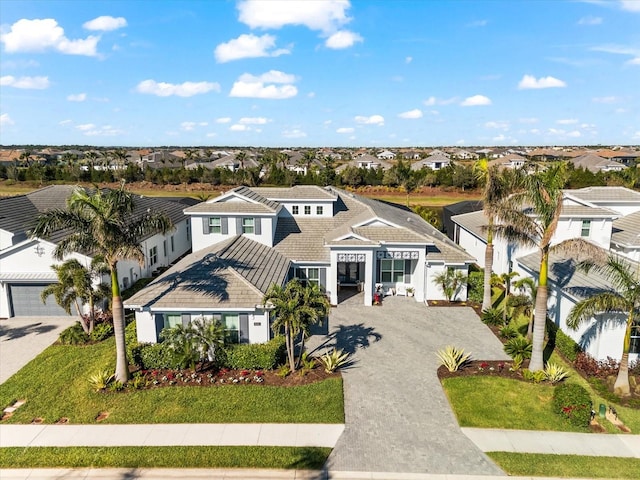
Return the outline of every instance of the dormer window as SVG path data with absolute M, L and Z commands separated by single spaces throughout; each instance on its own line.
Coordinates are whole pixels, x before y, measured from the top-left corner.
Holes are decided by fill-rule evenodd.
M 222 225 L 221 218 L 219 217 L 213 217 L 209 218 L 209 232 L 212 233 L 216 234 L 220 234 L 222 229 Z
M 309 205 L 305 205 L 304 208 L 304 214 L 306 215 L 310 215 L 311 213 L 311 206 Z
M 246 217 L 242 219 L 242 233 L 245 234 L 253 234 L 255 230 L 255 219 L 252 217 Z
M 316 214 L 320 216 L 323 215 L 323 206 L 317 206 L 316 209 Z
M 299 213 L 299 207 L 298 205 L 294 205 L 293 207 L 292 205 L 292 214 L 294 215 L 298 215 Z
M 590 237 L 591 220 L 582 220 L 581 236 L 584 237 Z

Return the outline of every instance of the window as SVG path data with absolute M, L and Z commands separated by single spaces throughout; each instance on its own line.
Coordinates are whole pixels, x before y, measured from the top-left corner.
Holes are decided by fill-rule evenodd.
M 305 285 L 309 284 L 320 285 L 320 269 L 315 267 L 297 267 L 294 272 L 294 276 L 299 279 L 301 284 Z
M 171 252 L 174 252 L 175 250 L 174 237 L 173 234 L 170 238 L 171 250 Z
M 630 351 L 630 353 L 640 353 L 640 322 L 636 322 L 631 328 Z
M 319 215 L 323 215 L 323 206 L 317 206 L 316 209 L 316 214 Z
M 164 319 L 164 328 L 172 328 L 178 325 L 182 325 L 182 318 L 181 314 L 165 314 Z
M 254 232 L 254 227 L 255 225 L 254 218 L 250 217 L 246 218 L 242 218 L 242 233 L 245 234 L 253 234 Z
M 191 240 L 190 235 L 190 225 L 188 222 L 186 225 L 186 237 L 188 242 L 192 241 Z
M 380 262 L 380 281 L 384 283 L 399 283 L 404 281 L 404 271 L 405 261 L 401 260 L 381 259 Z
M 299 207 L 298 205 L 294 205 L 293 207 L 292 205 L 292 214 L 294 215 L 298 215 L 299 213 Z
M 304 208 L 304 214 L 306 215 L 310 215 L 311 213 L 311 206 L 309 205 L 305 205 Z
M 219 234 L 222 232 L 221 223 L 221 218 L 219 217 L 213 217 L 209 218 L 209 233 Z
M 581 236 L 584 237 L 589 237 L 590 235 L 591 220 L 582 220 Z
M 158 261 L 158 255 L 157 246 L 153 246 L 149 251 L 149 266 L 151 266 L 155 265 Z
M 163 241 L 163 256 L 166 257 L 167 255 L 167 243 L 166 239 L 164 240 Z
M 239 316 L 236 314 L 226 314 L 222 316 L 222 325 L 224 326 L 225 336 L 225 342 L 230 343 L 239 343 Z

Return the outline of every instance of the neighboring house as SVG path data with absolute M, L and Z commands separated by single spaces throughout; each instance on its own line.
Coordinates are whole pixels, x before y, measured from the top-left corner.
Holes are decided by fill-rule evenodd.
M 352 160 L 336 168 L 336 172 L 339 173 L 346 169 L 347 167 L 351 167 L 369 169 L 373 169 L 375 170 L 381 168 L 384 170 L 388 170 L 392 167 L 391 163 L 384 160 L 379 159 L 371 155 L 367 154 L 363 154 L 356 157 Z
M 75 186 L 49 186 L 28 194 L 0 199 L 0 298 L 0 317 L 64 315 L 63 311 L 51 296 L 44 305 L 39 296 L 46 285 L 58 282 L 51 265 L 62 263 L 53 257 L 55 246 L 66 236 L 64 231 L 54 233 L 50 239 L 29 238 L 28 230 L 34 226 L 37 216 L 51 209 L 66 208 L 66 203 Z M 136 211 L 141 213 L 148 210 L 166 212 L 176 228 L 165 235 L 157 234 L 140 239 L 145 255 L 145 262 L 142 267 L 136 262 L 124 261 L 118 262 L 118 272 L 121 288 L 125 289 L 141 277 L 150 277 L 159 267 L 167 267 L 191 249 L 190 225 L 183 212 L 184 203 L 163 198 L 137 197 L 135 201 Z M 69 256 L 88 266 L 92 258 L 85 252 L 78 252 Z
M 592 153 L 587 153 L 587 154 L 573 158 L 569 160 L 576 168 L 583 168 L 592 172 L 595 173 L 599 172 L 620 171 L 626 168 L 625 165 L 615 161 L 606 159 Z
M 511 153 L 497 159 L 495 159 L 489 162 L 490 166 L 496 165 L 500 168 L 507 168 L 511 169 L 522 168 L 527 163 L 527 159 L 517 154 Z
M 478 158 L 478 154 L 462 149 L 457 149 L 455 150 L 454 150 L 452 155 L 456 158 L 460 160 L 474 160 Z
M 552 245 L 571 238 L 584 238 L 606 251 L 624 256 L 630 262 L 640 260 L 640 193 L 623 187 L 588 187 L 583 189 L 565 190 L 562 211 Z M 607 279 L 600 278 L 592 272 L 587 276 L 578 272 L 572 277 L 575 266 L 574 260 L 556 256 L 549 266 L 550 291 L 549 317 L 567 333 L 584 344 L 590 354 L 599 359 L 606 359 L 607 355 L 619 359 L 621 355 L 622 334 L 619 326 L 610 325 L 602 331 L 588 334 L 590 340 L 583 336 L 587 330 L 583 329 L 577 333 L 567 330 L 565 321 L 571 306 L 578 302 L 588 291 L 586 287 L 600 289 L 607 287 Z M 494 236 L 494 253 L 493 270 L 497 275 L 514 271 L 524 276 L 538 277 L 539 255 L 536 248 L 524 247 Z M 451 217 L 454 224 L 453 240 L 476 259 L 478 265 L 484 268 L 484 256 L 487 240 L 485 228 L 488 222 L 482 210 Z M 640 352 L 640 338 L 635 341 L 635 353 Z M 587 332 L 594 332 L 593 327 Z
M 636 160 L 640 158 L 640 152 L 631 150 L 619 150 L 601 149 L 594 152 L 599 156 L 607 159 L 613 161 L 617 162 L 626 166 L 630 166 L 635 165 Z
M 451 164 L 450 158 L 446 154 L 438 153 L 431 153 L 428 157 L 412 164 L 411 167 L 412 170 L 419 170 L 423 168 L 429 168 L 432 170 L 436 171 L 446 167 Z
M 155 170 L 165 168 L 169 168 L 174 169 L 183 167 L 184 159 L 176 156 L 166 151 L 157 151 L 141 156 L 139 161 L 141 169 L 149 168 Z
M 396 154 L 388 150 L 384 150 L 376 154 L 377 159 L 388 160 L 393 160 L 396 156 Z
M 466 272 L 473 259 L 455 244 L 413 212 L 337 189 L 312 186 L 296 186 L 290 188 L 238 187 L 206 202 L 187 208 L 184 213 L 191 218 L 193 253 L 124 303 L 126 308 L 135 309 L 140 341 L 156 341 L 162 328 L 201 316 L 221 319 L 227 330 L 236 331 L 239 341 L 262 342 L 270 338 L 270 326 L 262 297 L 271 284 L 283 285 L 289 278 L 300 278 L 302 282 L 317 284 L 324 290 L 333 305 L 339 304 L 345 293 L 360 296 L 363 305 L 372 306 L 374 292 L 405 294 L 409 286 L 415 290 L 415 301 L 442 300 L 446 297 L 433 278 L 447 268 Z M 466 287 L 457 293 L 457 299 L 466 299 Z
M 467 213 L 481 211 L 483 207 L 483 202 L 480 200 L 467 200 L 448 205 L 443 207 L 442 216 L 443 226 L 442 231 L 453 241 L 455 241 L 454 235 L 456 228 L 452 218 L 455 216 Z

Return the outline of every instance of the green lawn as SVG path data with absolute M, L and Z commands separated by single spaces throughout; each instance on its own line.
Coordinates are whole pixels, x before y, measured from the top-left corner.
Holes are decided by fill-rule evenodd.
M 145 390 L 134 390 L 117 393 L 95 393 L 86 380 L 90 374 L 107 367 L 113 368 L 115 352 L 114 338 L 102 343 L 81 347 L 53 345 L 0 386 L 0 407 L 4 408 L 19 398 L 26 401 L 6 423 L 30 423 L 35 417 L 42 417 L 45 423 L 54 423 L 63 416 L 69 418 L 71 423 L 80 424 L 93 423 L 100 412 L 109 411 L 109 416 L 103 423 L 257 423 L 342 423 L 344 419 L 342 380 L 335 378 L 306 386 L 278 387 L 251 385 L 168 387 Z
M 299 447 L 215 447 L 211 446 L 189 447 L 173 446 L 169 447 L 56 447 L 0 448 L 0 468 L 40 468 L 67 467 L 80 468 L 84 467 L 103 468 L 109 467 L 128 468 L 275 468 L 302 469 L 321 469 L 331 451 L 331 448 Z
M 637 479 L 640 471 L 640 459 L 612 457 L 590 457 L 570 455 L 531 454 L 504 452 L 488 452 L 487 455 L 494 461 L 510 476 L 570 477 L 575 478 L 614 478 Z

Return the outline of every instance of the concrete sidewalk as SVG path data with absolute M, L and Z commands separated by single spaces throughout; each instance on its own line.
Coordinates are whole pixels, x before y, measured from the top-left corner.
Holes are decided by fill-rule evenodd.
M 546 431 L 507 430 L 503 429 L 461 428 L 462 432 L 483 452 L 493 452 L 497 451 L 506 452 L 596 456 L 640 458 L 640 435 L 620 434 L 621 435 L 609 434 L 581 433 Z
M 0 425 L 0 447 L 54 447 L 105 446 L 281 446 L 304 447 L 334 447 L 344 428 L 344 424 L 139 424 L 117 425 L 14 425 Z
M 323 470 L 319 471 L 307 470 L 230 469 L 130 469 L 121 468 L 117 469 L 10 469 L 0 470 L 0 479 L 5 480 L 57 480 L 61 479 L 94 480 L 120 479 L 133 480 L 183 479 L 190 480 L 272 480 L 276 479 L 287 480 L 504 480 L 505 476 L 449 474 L 408 473 L 386 472 L 362 472 Z M 540 477 L 524 477 L 512 476 L 508 480 L 540 480 Z

